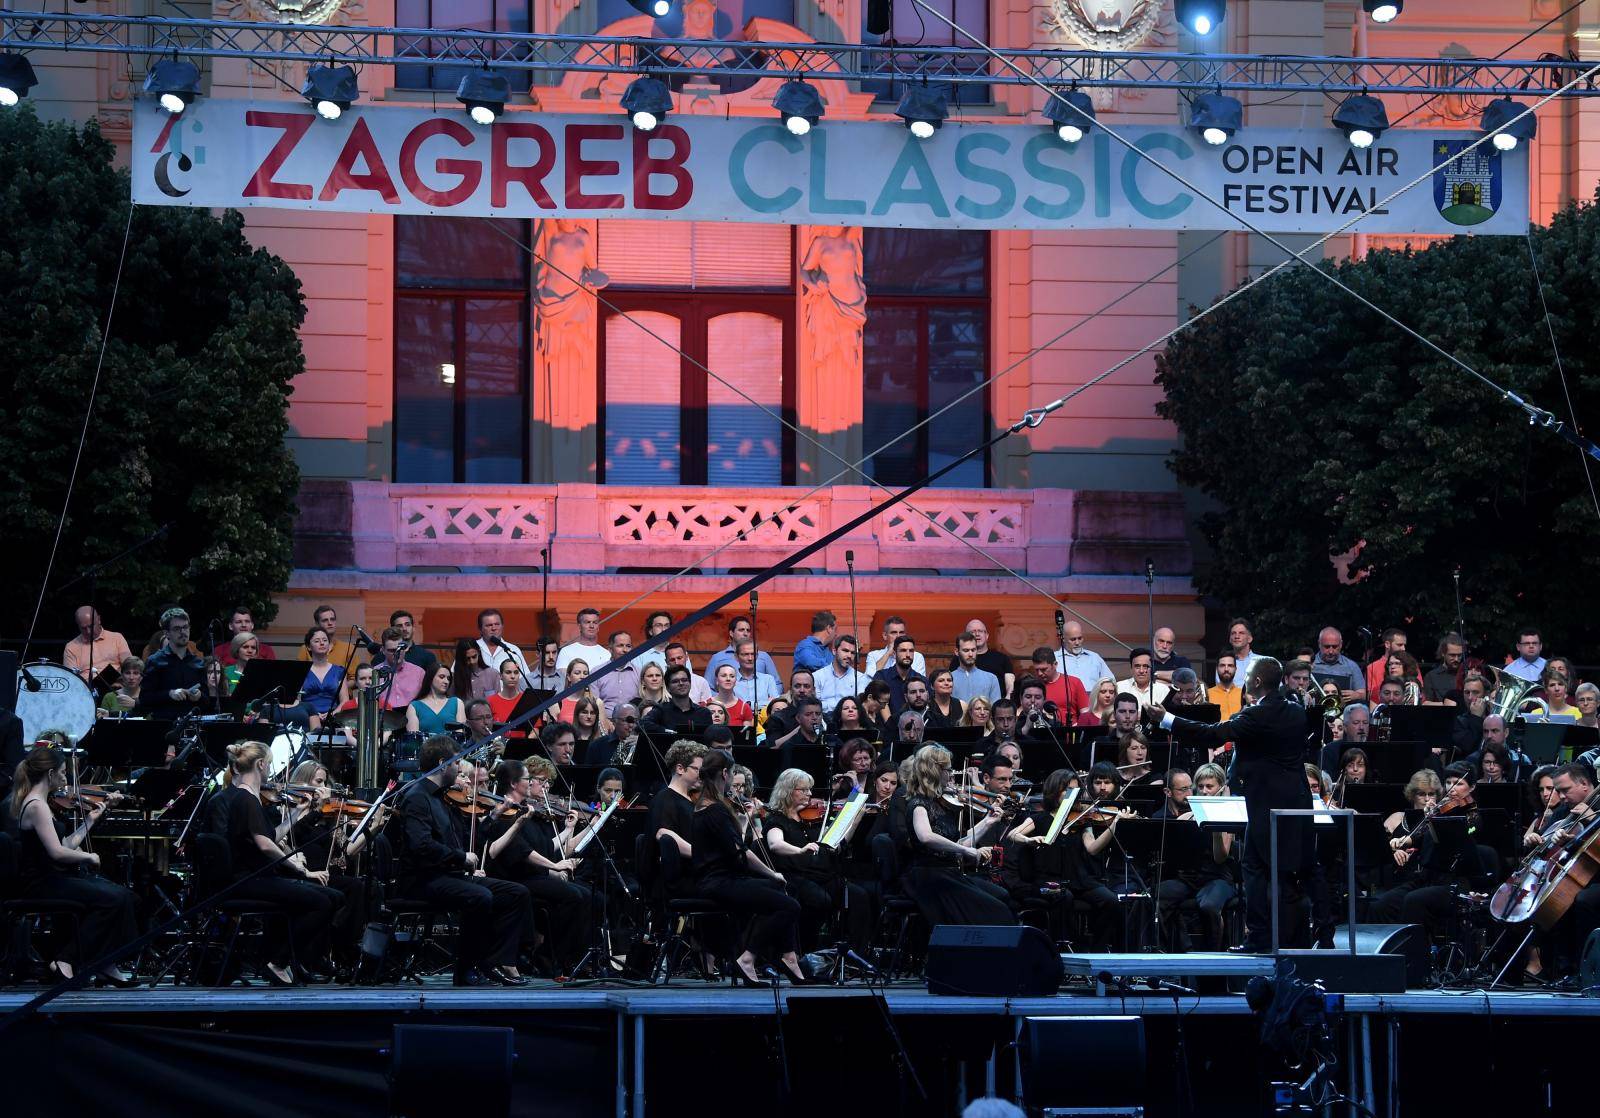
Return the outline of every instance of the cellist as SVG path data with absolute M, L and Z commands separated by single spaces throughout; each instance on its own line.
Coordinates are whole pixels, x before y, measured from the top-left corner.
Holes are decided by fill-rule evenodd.
M 1580 953 L 1590 933 L 1600 926 L 1600 876 L 1579 890 L 1568 910 L 1553 927 L 1546 938 L 1541 955 L 1565 975 L 1575 976 Z M 1597 791 L 1594 771 L 1580 762 L 1571 762 L 1556 769 L 1554 788 L 1562 800 L 1545 830 L 1547 836 L 1558 828 L 1572 829 L 1586 825 L 1600 810 L 1600 795 Z

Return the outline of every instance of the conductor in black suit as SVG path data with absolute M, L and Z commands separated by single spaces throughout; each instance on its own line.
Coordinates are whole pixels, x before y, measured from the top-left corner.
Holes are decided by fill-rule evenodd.
M 1242 865 L 1246 913 L 1246 950 L 1264 954 L 1271 949 L 1270 811 L 1274 809 L 1310 808 L 1312 803 L 1303 763 L 1306 718 L 1304 705 L 1290 692 L 1281 688 L 1283 670 L 1278 660 L 1263 657 L 1253 663 L 1245 689 L 1249 704 L 1226 723 L 1204 724 L 1177 717 L 1158 708 L 1146 707 L 1141 715 L 1148 726 L 1170 730 L 1182 744 L 1216 747 L 1232 740 L 1236 749 L 1235 771 L 1244 788 L 1248 819 Z M 1285 817 L 1278 825 L 1278 872 L 1280 876 L 1280 933 L 1286 935 L 1291 926 L 1283 878 L 1300 870 L 1311 845 L 1304 839 L 1310 820 L 1305 817 Z

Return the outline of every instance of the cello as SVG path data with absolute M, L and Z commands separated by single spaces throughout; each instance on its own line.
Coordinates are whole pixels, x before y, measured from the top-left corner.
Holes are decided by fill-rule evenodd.
M 1549 930 L 1568 912 L 1579 892 L 1600 874 L 1600 811 L 1582 818 L 1570 816 L 1563 820 L 1533 848 L 1491 898 L 1489 909 L 1492 918 L 1504 923 L 1518 923 L 1531 919 L 1541 928 Z

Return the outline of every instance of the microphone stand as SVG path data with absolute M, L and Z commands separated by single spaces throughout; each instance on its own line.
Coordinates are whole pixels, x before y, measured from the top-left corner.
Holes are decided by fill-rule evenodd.
M 752 591 L 750 595 L 750 602 L 752 641 L 755 655 L 753 668 L 754 678 L 752 682 L 753 713 L 759 713 L 760 708 L 759 697 L 759 678 L 761 674 L 759 664 L 759 659 L 761 652 L 759 644 L 758 609 L 758 591 Z
M 854 558 L 853 550 L 846 550 L 845 555 L 851 602 L 851 632 L 858 642 L 861 638 L 857 613 L 857 604 L 853 562 Z M 857 645 L 859 655 L 860 644 Z
M 1155 570 L 1153 559 L 1147 557 L 1145 563 L 1146 570 L 1145 577 L 1147 588 L 1148 646 L 1151 650 L 1152 662 L 1152 683 L 1150 695 L 1153 701 L 1154 692 L 1153 687 L 1155 670 L 1153 662 L 1154 652 L 1153 587 L 1155 579 Z

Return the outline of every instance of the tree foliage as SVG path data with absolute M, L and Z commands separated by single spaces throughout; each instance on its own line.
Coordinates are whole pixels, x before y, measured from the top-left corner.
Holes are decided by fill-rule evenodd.
M 305 314 L 298 281 L 286 263 L 246 242 L 241 215 L 183 208 L 135 207 L 99 387 L 39 629 L 45 647 L 72 633 L 70 610 L 88 597 L 87 583 L 66 584 L 166 526 L 165 534 L 100 573 L 95 594 L 109 625 L 126 628 L 133 642 L 153 631 L 160 607 L 181 602 L 200 623 L 239 601 L 271 615 L 271 596 L 288 583 L 298 472 L 285 446 L 287 397 L 304 361 L 296 332 Z M 7 437 L 0 446 L 1 569 L 11 590 L 0 605 L 0 625 L 9 641 L 27 633 L 77 452 L 131 205 L 128 175 L 112 166 L 113 149 L 95 127 L 43 123 L 25 105 L 0 116 L 0 304 L 9 312 L 0 317 L 0 425 Z
M 1258 647 L 1282 651 L 1308 645 L 1321 624 L 1339 625 L 1350 639 L 1355 627 L 1409 626 L 1412 646 L 1426 660 L 1437 636 L 1455 626 L 1452 573 L 1459 565 L 1468 641 L 1487 651 L 1510 648 L 1517 625 L 1537 624 L 1550 648 L 1594 662 L 1600 637 L 1584 592 L 1600 573 L 1600 522 L 1579 450 L 1550 432 L 1530 426 L 1525 412 L 1309 270 L 1295 265 L 1233 301 L 1174 339 L 1158 360 L 1158 380 L 1167 397 L 1157 410 L 1179 427 L 1184 444 L 1168 463 L 1178 478 L 1216 500 L 1200 527 L 1215 551 L 1199 586 L 1231 611 L 1255 618 Z M 1580 425 L 1600 407 L 1600 298 L 1600 204 L 1571 207 L 1526 238 L 1460 236 L 1416 252 L 1376 252 L 1361 261 L 1324 264 L 1350 286 L 1497 383 L 1570 422 L 1567 390 Z M 1535 251 L 1567 386 L 1559 376 L 1530 254 Z M 1356 552 L 1343 575 L 1334 558 Z

